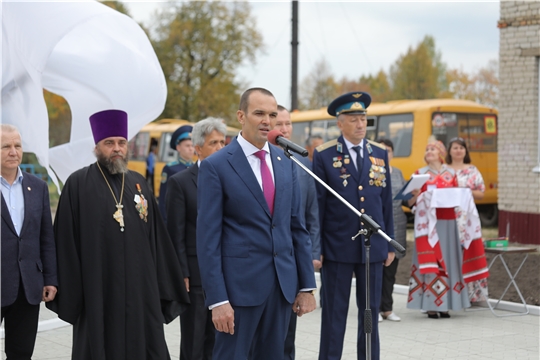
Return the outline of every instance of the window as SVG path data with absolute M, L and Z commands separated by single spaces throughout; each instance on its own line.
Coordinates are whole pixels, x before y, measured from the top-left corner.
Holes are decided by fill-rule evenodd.
M 414 114 L 409 113 L 407 114 L 387 115 L 378 117 L 378 138 L 388 138 L 394 143 L 394 157 L 407 157 L 411 155 L 412 135 Z
M 170 148 L 170 142 L 172 134 L 171 132 L 163 132 L 161 137 L 159 153 L 161 161 L 167 164 L 168 163 L 175 161 L 178 159 L 178 155 L 177 151 Z
M 494 114 L 473 114 L 451 113 L 433 113 L 432 120 L 432 132 L 435 137 L 447 145 L 452 138 L 459 137 L 464 139 L 470 151 L 480 152 L 479 151 L 497 152 L 497 116 Z
M 128 150 L 130 154 L 130 157 L 132 160 L 145 161 L 147 157 L 149 149 L 150 138 L 150 134 L 147 132 L 139 132 L 132 140 L 128 142 Z

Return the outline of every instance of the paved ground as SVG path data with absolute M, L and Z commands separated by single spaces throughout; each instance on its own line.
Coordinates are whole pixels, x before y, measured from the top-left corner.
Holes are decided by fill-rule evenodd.
M 419 312 L 406 309 L 406 294 L 394 294 L 394 311 L 402 318 L 401 322 L 384 321 L 380 324 L 381 346 L 381 358 L 396 360 L 429 359 L 469 359 L 481 360 L 508 359 L 539 360 L 540 324 L 540 317 L 536 315 L 516 316 L 501 318 L 495 317 L 490 311 L 452 312 L 452 319 L 428 319 L 426 315 Z M 50 359 L 59 360 L 70 360 L 72 326 L 66 326 L 52 330 L 39 332 L 33 359 L 38 360 Z M 318 357 L 321 309 L 317 308 L 314 312 L 304 316 L 298 321 L 297 340 L 297 360 L 312 360 Z M 356 320 L 358 312 L 352 297 L 342 359 L 356 360 Z M 178 319 L 165 327 L 167 341 L 172 359 L 178 359 L 180 338 Z M 43 307 L 41 318 L 44 321 L 56 317 Z M 3 338 L 0 344 L 3 360 Z

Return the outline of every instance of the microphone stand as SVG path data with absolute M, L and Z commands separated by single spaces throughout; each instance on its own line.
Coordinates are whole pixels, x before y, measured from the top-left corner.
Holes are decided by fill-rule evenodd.
M 370 216 L 360 212 L 344 198 L 322 180 L 308 168 L 293 156 L 288 147 L 284 149 L 285 155 L 297 164 L 313 178 L 322 185 L 358 216 L 360 217 L 365 228 L 359 230 L 357 234 L 350 239 L 354 241 L 360 235 L 364 235 L 365 260 L 366 306 L 364 313 L 364 327 L 366 346 L 366 359 L 371 359 L 371 345 L 372 323 L 372 314 L 370 306 L 370 273 L 369 269 L 370 263 L 370 258 L 371 236 L 375 233 L 379 234 L 395 248 L 398 253 L 405 254 L 405 249 L 399 243 L 389 237 L 385 232 L 381 230 L 381 226 L 374 221 Z

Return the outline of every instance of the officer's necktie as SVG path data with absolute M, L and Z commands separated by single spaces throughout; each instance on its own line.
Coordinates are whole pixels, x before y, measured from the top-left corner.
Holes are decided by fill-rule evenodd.
M 359 146 L 355 146 L 351 148 L 356 152 L 357 156 L 356 157 L 356 167 L 359 175 L 361 174 L 362 170 L 362 158 L 360 154 L 360 151 L 361 147 Z
M 270 210 L 270 214 L 273 215 L 275 189 L 273 181 L 272 176 L 265 160 L 266 152 L 267 151 L 261 150 L 254 154 L 260 159 L 260 167 L 262 182 L 264 196 L 266 200 Z

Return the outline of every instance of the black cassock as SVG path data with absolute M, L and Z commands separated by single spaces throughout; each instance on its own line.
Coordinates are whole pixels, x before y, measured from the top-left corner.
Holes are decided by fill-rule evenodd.
M 157 204 L 145 180 L 140 174 L 130 171 L 126 172 L 123 199 L 124 232 L 120 230 L 120 225 L 112 216 L 117 209 L 115 200 L 96 163 L 73 173 L 67 180 L 60 197 L 54 225 L 57 253 L 59 285 L 55 301 L 46 304 L 63 320 L 73 324 L 73 341 L 72 358 L 79 360 L 127 359 L 131 360 L 170 359 L 162 325 L 170 322 L 180 314 L 189 299 L 185 288 L 182 271 L 174 248 L 158 210 Z M 105 167 L 100 166 L 119 201 L 123 175 L 110 175 Z M 147 201 L 145 222 L 144 218 L 144 201 L 142 197 Z

